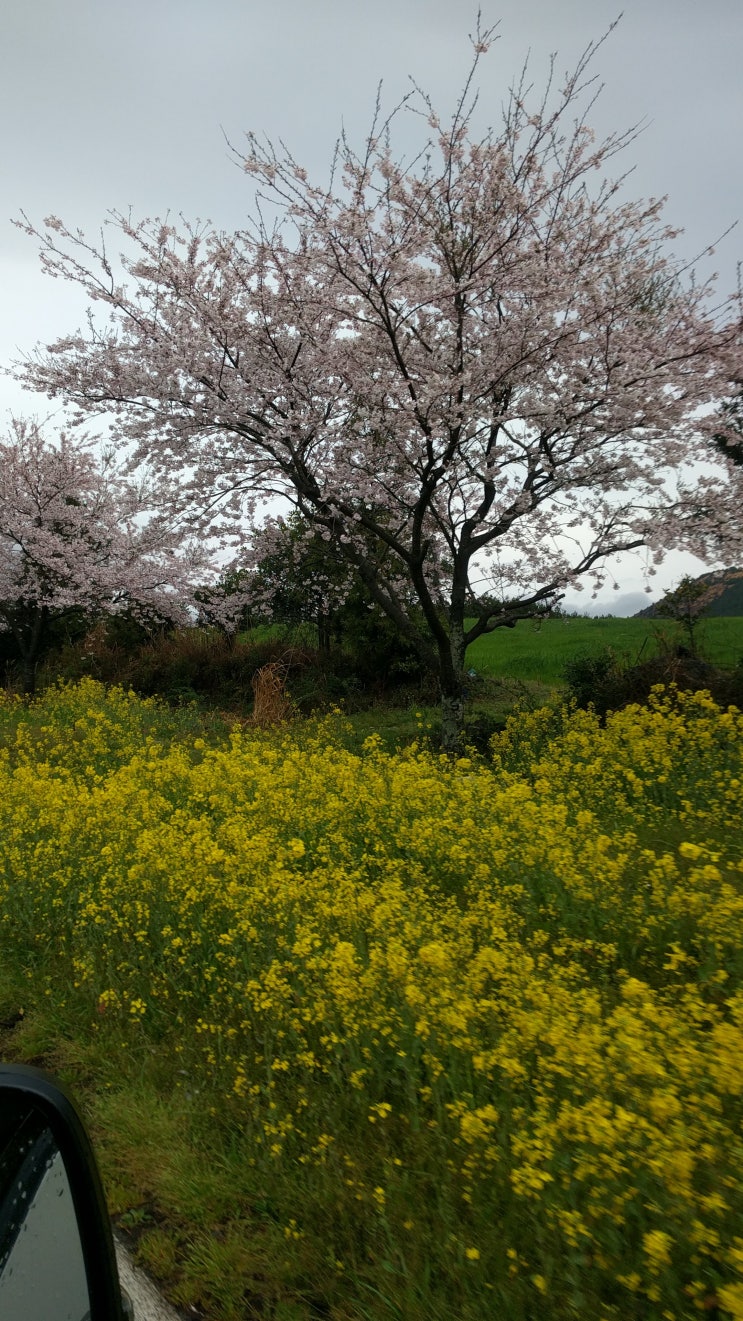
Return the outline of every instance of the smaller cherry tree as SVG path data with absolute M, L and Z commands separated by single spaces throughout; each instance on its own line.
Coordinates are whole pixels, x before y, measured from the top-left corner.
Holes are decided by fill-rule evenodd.
M 686 640 L 685 646 L 690 656 L 696 657 L 698 653 L 698 632 L 700 623 L 713 601 L 722 594 L 725 584 L 721 581 L 715 582 L 686 575 L 675 588 L 667 591 L 656 607 L 656 613 L 662 617 L 671 619 L 680 625 Z
M 56 446 L 45 439 L 37 424 L 16 420 L 0 446 L 0 632 L 11 633 L 26 693 L 34 690 L 37 663 L 49 646 L 55 626 L 66 620 L 84 620 L 129 609 L 143 618 L 157 617 L 186 622 L 192 575 L 203 568 L 203 557 L 190 545 L 182 527 L 154 511 L 146 486 L 125 479 L 107 455 L 97 455 L 88 437 L 71 438 L 62 433 Z

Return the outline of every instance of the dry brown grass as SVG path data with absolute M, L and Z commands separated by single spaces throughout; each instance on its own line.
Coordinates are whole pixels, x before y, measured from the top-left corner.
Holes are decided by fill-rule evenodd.
M 254 707 L 250 722 L 261 727 L 269 727 L 289 720 L 295 712 L 295 707 L 291 697 L 286 688 L 286 684 L 289 668 L 289 656 L 276 661 L 270 662 L 259 669 L 253 677 L 252 684 L 254 699 Z

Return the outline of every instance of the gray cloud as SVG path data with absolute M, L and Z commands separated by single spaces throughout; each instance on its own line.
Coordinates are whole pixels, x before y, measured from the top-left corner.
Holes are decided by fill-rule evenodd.
M 0 363 L 79 325 L 82 311 L 74 291 L 40 277 L 32 245 L 9 222 L 23 207 L 37 222 L 50 211 L 94 234 L 110 208 L 132 207 L 136 216 L 183 212 L 229 230 L 243 225 L 251 205 L 250 187 L 229 156 L 224 133 L 238 146 L 247 128 L 285 140 L 312 175 L 325 178 L 340 124 L 359 142 L 369 126 L 378 80 L 383 78 L 385 103 L 391 107 L 406 93 L 412 73 L 444 112 L 452 109 L 471 56 L 466 34 L 474 27 L 477 3 L 464 7 L 447 0 L 376 0 L 375 5 L 333 0 L 133 0 L 19 0 L 4 7 L 0 67 L 0 121 L 2 128 L 0 247 L 3 311 L 0 321 Z M 595 57 L 594 70 L 605 88 L 591 116 L 600 135 L 643 121 L 648 125 L 617 169 L 636 167 L 624 187 L 629 196 L 669 195 L 667 218 L 687 231 L 675 247 L 691 258 L 743 213 L 743 78 L 743 30 L 739 0 L 625 0 L 623 20 Z M 607 29 L 619 10 L 618 0 L 498 0 L 484 17 L 500 18 L 500 39 L 482 65 L 478 124 L 496 123 L 508 88 L 530 50 L 533 81 L 542 85 L 552 50 L 557 52 L 557 73 L 573 66 L 580 52 Z M 723 243 L 714 261 L 701 263 L 702 274 L 720 266 L 723 292 L 733 289 L 742 236 L 735 234 Z M 25 399 L 13 383 L 0 377 L 0 415 L 10 407 L 44 412 L 44 400 Z M 411 119 L 400 123 L 400 148 L 407 151 L 419 126 Z

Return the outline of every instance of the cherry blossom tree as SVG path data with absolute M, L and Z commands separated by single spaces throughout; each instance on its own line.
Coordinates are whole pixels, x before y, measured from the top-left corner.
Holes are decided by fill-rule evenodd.
M 191 577 L 204 569 L 203 558 L 187 545 L 182 531 L 157 514 L 149 516 L 146 490 L 124 479 L 109 457 L 97 457 L 86 437 L 60 436 L 57 445 L 46 440 L 37 425 L 16 420 L 0 448 L 0 631 L 11 632 L 20 660 L 24 690 L 33 692 L 37 662 L 45 649 L 53 623 L 70 615 L 91 617 L 128 609 L 139 615 L 185 622 Z
M 722 455 L 738 468 L 743 467 L 743 381 L 737 380 L 735 384 L 735 393 L 722 404 L 719 417 L 720 427 L 714 436 L 714 442 Z
M 445 121 L 418 87 L 386 120 L 379 107 L 362 151 L 341 137 L 329 186 L 314 184 L 289 152 L 250 136 L 241 163 L 256 187 L 256 223 L 234 235 L 112 214 L 111 223 L 127 247 L 118 273 L 104 240 L 97 244 L 51 217 L 40 230 L 24 219 L 49 273 L 76 281 L 109 315 L 20 365 L 23 382 L 77 407 L 79 419 L 114 413 L 114 435 L 168 479 L 180 481 L 180 498 L 213 530 L 240 540 L 240 519 L 257 519 L 263 499 L 283 495 L 335 549 L 440 679 L 444 746 L 454 749 L 462 726 L 465 652 L 478 636 L 550 608 L 570 584 L 601 583 L 608 558 L 643 545 L 657 558 L 674 543 L 700 548 L 706 521 L 685 519 L 676 477 L 699 453 L 700 437 L 735 372 L 739 316 L 710 306 L 710 290 L 689 278 L 668 245 L 677 234 L 662 223 L 662 203 L 625 201 L 625 179 L 614 175 L 616 156 L 634 140 L 632 130 L 597 141 L 586 123 L 596 91 L 589 48 L 574 71 L 536 97 L 523 76 L 507 98 L 499 128 L 478 136 L 475 79 L 493 36 L 478 31 L 471 73 L 451 118 Z M 416 158 L 400 162 L 390 144 L 405 112 L 416 114 L 425 139 Z

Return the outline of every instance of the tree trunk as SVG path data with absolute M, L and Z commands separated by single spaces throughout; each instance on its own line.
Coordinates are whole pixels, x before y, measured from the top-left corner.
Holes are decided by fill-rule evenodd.
M 321 612 L 318 613 L 316 622 L 318 638 L 318 649 L 324 654 L 329 654 L 331 649 L 331 639 L 330 616 Z
M 455 756 L 461 753 L 464 726 L 465 704 L 464 662 L 465 650 L 463 621 L 450 622 L 450 630 L 447 648 L 440 648 L 440 676 L 442 731 L 441 739 L 442 749 L 448 756 Z
M 24 695 L 29 697 L 34 695 L 36 686 L 36 663 L 34 657 L 27 655 L 22 655 L 19 665 L 19 670 L 22 688 Z
M 446 694 L 442 692 L 441 701 L 441 709 L 442 727 L 441 738 L 442 750 L 450 756 L 455 756 L 461 753 L 464 723 L 465 700 L 463 690 L 458 693 Z
M 24 695 L 31 696 L 35 693 L 37 664 L 46 634 L 50 611 L 44 606 L 37 606 L 21 602 L 10 608 L 3 609 L 4 618 L 14 637 L 19 653 L 18 671 Z

